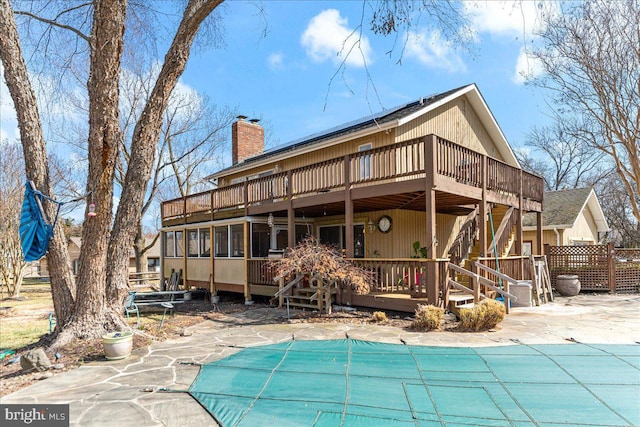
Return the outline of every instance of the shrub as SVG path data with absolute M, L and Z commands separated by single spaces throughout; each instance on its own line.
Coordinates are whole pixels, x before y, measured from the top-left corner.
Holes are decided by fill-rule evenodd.
M 431 305 L 418 305 L 418 306 L 415 312 L 415 317 L 412 325 L 415 329 L 419 329 L 428 331 L 438 329 L 444 317 L 444 309 Z
M 369 293 L 372 273 L 356 266 L 342 257 L 342 253 L 334 248 L 320 244 L 315 237 L 309 237 L 288 252 L 284 258 L 275 260 L 270 263 L 271 268 L 275 269 L 276 276 L 285 277 L 294 277 L 298 274 L 317 274 L 325 280 L 334 280 L 350 287 L 356 294 L 361 295 Z
M 504 305 L 501 303 L 492 299 L 484 299 L 472 308 L 468 309 L 463 308 L 460 312 L 460 317 L 462 328 L 475 331 L 485 330 L 493 328 L 503 320 L 506 313 Z
M 388 320 L 386 313 L 381 311 L 377 311 L 372 313 L 372 321 L 377 323 L 382 322 L 384 322 Z

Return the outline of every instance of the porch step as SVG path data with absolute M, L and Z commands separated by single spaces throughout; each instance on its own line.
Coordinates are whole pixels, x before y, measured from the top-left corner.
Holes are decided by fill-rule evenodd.
M 460 318 L 460 313 L 461 309 L 466 308 L 472 308 L 474 305 L 474 298 L 472 294 L 461 292 L 456 293 L 451 293 L 449 296 L 449 310 L 456 315 L 456 317 Z
M 289 306 L 292 307 L 305 308 L 316 309 L 317 311 L 319 305 L 315 304 L 302 303 L 298 302 L 290 301 Z
M 453 303 L 457 306 L 460 306 L 461 304 L 465 304 L 474 299 L 473 295 L 465 293 L 452 293 L 449 297 L 449 304 Z

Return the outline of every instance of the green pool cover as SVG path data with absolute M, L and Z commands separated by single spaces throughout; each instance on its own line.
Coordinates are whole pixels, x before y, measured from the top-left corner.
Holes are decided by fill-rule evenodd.
M 640 426 L 640 345 L 521 345 L 475 348 L 437 347 L 388 344 L 347 339 L 324 341 L 296 341 L 245 349 L 227 358 L 204 365 L 189 391 L 222 426 L 440 426 L 454 427 L 461 426 Z

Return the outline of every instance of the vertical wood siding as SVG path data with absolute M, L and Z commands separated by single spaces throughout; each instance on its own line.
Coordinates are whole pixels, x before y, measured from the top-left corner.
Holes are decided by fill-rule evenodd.
M 499 160 L 504 160 L 499 153 L 494 142 L 471 105 L 466 100 L 466 96 L 454 100 L 402 126 L 397 129 L 397 141 L 405 141 L 431 134 L 435 134 L 443 138 Z

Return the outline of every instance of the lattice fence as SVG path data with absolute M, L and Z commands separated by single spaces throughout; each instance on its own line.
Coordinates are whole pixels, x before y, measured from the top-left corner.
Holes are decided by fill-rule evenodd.
M 615 270 L 616 290 L 619 292 L 640 292 L 640 249 L 617 249 L 614 251 L 615 263 Z
M 591 246 L 547 246 L 546 250 L 552 284 L 556 284 L 557 275 L 578 275 L 581 285 L 581 290 L 590 291 L 638 292 L 640 288 L 640 250 L 614 249 L 612 245 L 593 245 Z

